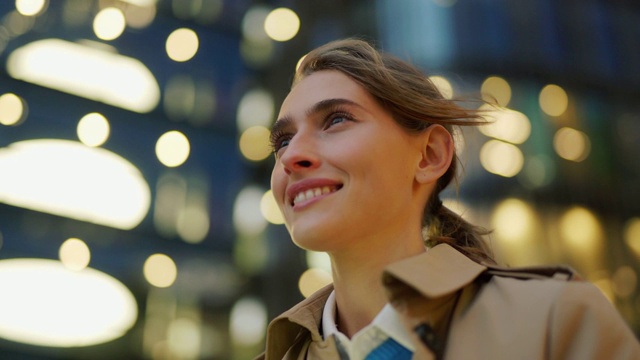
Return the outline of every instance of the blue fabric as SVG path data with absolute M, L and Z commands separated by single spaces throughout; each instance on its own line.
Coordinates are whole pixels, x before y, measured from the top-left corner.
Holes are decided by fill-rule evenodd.
M 365 360 L 390 360 L 388 359 L 400 360 L 411 359 L 413 353 L 407 349 L 396 341 L 390 338 L 372 351 L 366 356 Z

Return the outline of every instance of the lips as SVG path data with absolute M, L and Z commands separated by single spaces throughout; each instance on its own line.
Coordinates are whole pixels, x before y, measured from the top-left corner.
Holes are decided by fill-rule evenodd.
M 319 197 L 338 191 L 343 185 L 330 179 L 309 179 L 292 184 L 287 190 L 287 198 L 291 206 L 312 200 L 317 197 Z

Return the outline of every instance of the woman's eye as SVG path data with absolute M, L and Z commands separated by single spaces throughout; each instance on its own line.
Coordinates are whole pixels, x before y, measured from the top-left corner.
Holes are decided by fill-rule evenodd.
M 280 135 L 276 134 L 274 134 L 271 138 L 271 147 L 273 152 L 277 154 L 281 149 L 289 145 L 289 144 L 291 140 L 291 135 L 285 134 Z
M 350 119 L 348 116 L 341 114 L 334 114 L 334 115 L 328 118 L 326 124 L 326 128 L 348 121 Z

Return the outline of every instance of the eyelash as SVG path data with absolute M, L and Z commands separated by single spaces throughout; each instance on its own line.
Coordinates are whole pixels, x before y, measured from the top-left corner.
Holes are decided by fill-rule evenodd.
M 282 143 L 285 141 L 290 140 L 294 135 L 288 131 L 282 130 L 271 133 L 270 138 L 270 146 L 273 153 L 277 155 L 278 151 L 283 148 Z M 336 119 L 341 118 L 347 121 L 354 120 L 353 116 L 349 113 L 343 110 L 339 109 L 332 109 L 329 113 L 324 119 L 322 123 L 323 124 L 322 129 L 326 130 L 333 126 L 341 123 L 331 124 Z

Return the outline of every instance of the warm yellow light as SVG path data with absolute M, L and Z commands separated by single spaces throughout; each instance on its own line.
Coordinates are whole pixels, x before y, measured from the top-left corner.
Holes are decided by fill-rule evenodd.
M 272 152 L 272 150 L 269 142 L 270 130 L 263 126 L 253 126 L 244 131 L 241 136 L 239 142 L 240 150 L 244 157 L 252 161 L 260 161 L 266 159 Z
M 590 153 L 591 145 L 589 138 L 585 133 L 568 127 L 565 127 L 558 130 L 554 136 L 553 142 L 554 148 L 557 154 L 564 159 L 576 162 L 580 162 L 586 159 Z
M 194 57 L 198 50 L 199 46 L 199 40 L 197 35 L 193 30 L 186 28 L 181 28 L 172 32 L 167 39 L 166 44 L 166 51 L 169 57 L 176 62 L 184 62 L 189 60 Z
M 185 241 L 189 243 L 199 243 L 203 241 L 209 233 L 210 225 L 209 217 L 210 217 L 208 210 L 200 204 L 193 204 L 186 206 L 180 210 L 178 215 L 177 230 L 178 235 Z
M 16 9 L 21 15 L 28 16 L 35 16 L 41 14 L 47 4 L 47 0 L 16 0 L 15 3 Z
M 266 220 L 273 224 L 284 224 L 284 218 L 281 212 L 275 199 L 272 191 L 268 190 L 262 197 L 260 204 L 260 208 L 262 213 Z
M 505 107 L 509 104 L 512 94 L 511 88 L 508 82 L 504 79 L 500 77 L 496 76 L 491 76 L 484 80 L 481 86 L 482 99 L 490 103 L 495 103 L 501 107 Z
M 118 280 L 102 272 L 89 268 L 78 271 L 69 270 L 59 261 L 39 259 L 10 259 L 0 261 L 0 287 L 3 291 L 0 300 L 0 337 L 17 342 L 48 347 L 81 347 L 103 343 L 121 337 L 134 325 L 137 317 L 137 305 L 133 294 Z
M 173 285 L 177 277 L 177 268 L 175 262 L 168 256 L 164 254 L 153 254 L 144 262 L 143 272 L 146 279 L 151 285 L 161 288 L 165 288 Z
M 151 199 L 150 190 L 140 171 L 125 159 L 105 149 L 88 147 L 78 142 L 62 140 L 40 139 L 13 143 L 9 147 L 0 149 L 0 201 L 12 205 L 122 229 L 131 229 L 141 222 L 149 208 Z
M 332 271 L 331 260 L 329 256 L 326 252 L 319 252 L 306 250 L 305 255 L 306 261 L 308 268 L 314 268 L 321 269 L 325 271 L 330 274 Z
M 332 282 L 332 278 L 331 274 L 324 270 L 316 268 L 312 268 L 305 271 L 301 276 L 298 283 L 299 289 L 302 295 L 306 298 L 308 297 L 318 290 Z
M 636 217 L 629 220 L 626 222 L 624 230 L 624 240 L 626 244 L 639 259 L 640 257 L 640 218 Z
M 521 243 L 528 240 L 528 236 L 534 231 L 533 226 L 535 214 L 528 204 L 518 199 L 508 199 L 501 202 L 494 211 L 491 218 L 492 227 L 497 238 L 502 241 L 512 243 Z
M 549 84 L 544 87 L 541 91 L 539 97 L 539 104 L 542 110 L 548 115 L 557 117 L 563 114 L 566 110 L 568 106 L 568 98 L 567 94 L 564 89 L 557 85 L 553 84 Z
M 156 143 L 156 156 L 162 164 L 168 167 L 176 167 L 181 165 L 188 159 L 190 152 L 190 145 L 189 141 L 185 135 L 178 131 L 169 131 L 161 136 Z
M 436 87 L 440 92 L 444 98 L 448 99 L 452 99 L 453 97 L 453 88 L 449 80 L 444 77 L 440 76 L 430 76 L 429 78 L 431 81 Z
M 516 175 L 522 170 L 524 163 L 524 157 L 521 151 L 514 145 L 495 140 L 490 140 L 481 147 L 480 154 L 480 160 L 483 167 L 490 172 L 505 177 L 512 177 Z
M 489 105 L 483 105 L 481 109 L 484 113 L 485 118 L 492 122 L 488 124 L 477 127 L 484 135 L 515 144 L 520 144 L 524 142 L 529 138 L 531 131 L 531 125 L 527 116 L 520 112 L 505 108 L 495 108 Z
M 264 22 L 264 29 L 266 33 L 271 39 L 282 42 L 290 40 L 298 33 L 300 26 L 300 20 L 296 13 L 290 9 L 286 8 L 277 8 L 270 12 L 267 16 Z
M 265 191 L 257 187 L 249 186 L 240 191 L 235 200 L 234 206 L 233 217 L 234 226 L 237 232 L 242 235 L 256 235 L 262 232 L 267 227 L 267 222 L 261 213 L 260 204 Z
M 113 40 L 119 37 L 124 32 L 126 25 L 125 16 L 121 10 L 113 7 L 108 7 L 99 11 L 95 17 L 93 23 L 93 29 L 97 37 L 103 40 Z
M 296 69 L 296 71 L 299 69 L 306 56 L 305 54 L 304 56 L 303 56 L 297 61 L 295 69 Z
M 72 270 L 78 271 L 86 268 L 90 261 L 91 256 L 90 251 L 86 243 L 79 239 L 75 238 L 68 238 L 61 246 L 59 250 L 59 257 L 64 266 Z
M 110 132 L 110 128 L 109 123 L 103 115 L 98 113 L 90 113 L 82 117 L 77 126 L 77 133 L 80 141 L 86 145 L 94 147 L 102 145 L 108 139 Z
M 231 310 L 229 322 L 230 330 L 229 332 L 233 343 L 245 346 L 253 346 L 259 344 L 264 338 L 267 325 L 267 313 L 265 305 L 260 300 L 253 298 L 247 297 L 239 300 L 234 304 Z
M 601 244 L 602 229 L 599 222 L 593 213 L 587 209 L 582 207 L 576 206 L 567 211 L 560 219 L 560 233 L 565 243 L 572 251 L 576 251 L 578 254 L 582 252 L 597 252 Z
M 156 16 L 157 11 L 156 7 L 155 0 L 150 1 L 146 1 L 147 4 L 143 4 L 145 2 L 139 1 L 137 2 L 141 4 L 137 4 L 131 3 L 131 6 L 128 6 L 123 9 L 126 22 L 126 25 L 131 28 L 140 29 L 144 28 L 148 26 L 152 23 Z
M 26 104 L 23 99 L 16 95 L 12 93 L 6 93 L 0 96 L 0 124 L 8 126 L 16 125 L 22 122 L 26 117 Z
M 261 89 L 254 89 L 247 92 L 240 101 L 237 111 L 237 123 L 239 131 L 243 131 L 253 126 L 259 126 L 268 127 L 272 123 L 275 111 L 274 100 L 272 96 L 268 91 Z
M 100 102 L 142 113 L 148 112 L 155 108 L 160 98 L 160 91 L 157 81 L 147 67 L 138 60 L 102 49 L 56 39 L 46 39 L 32 42 L 17 49 L 10 54 L 7 61 L 7 71 L 14 78 L 22 80 Z
M 623 299 L 627 298 L 633 294 L 636 289 L 638 277 L 634 269 L 630 266 L 620 266 L 615 272 L 612 277 L 613 292 L 618 296 Z

